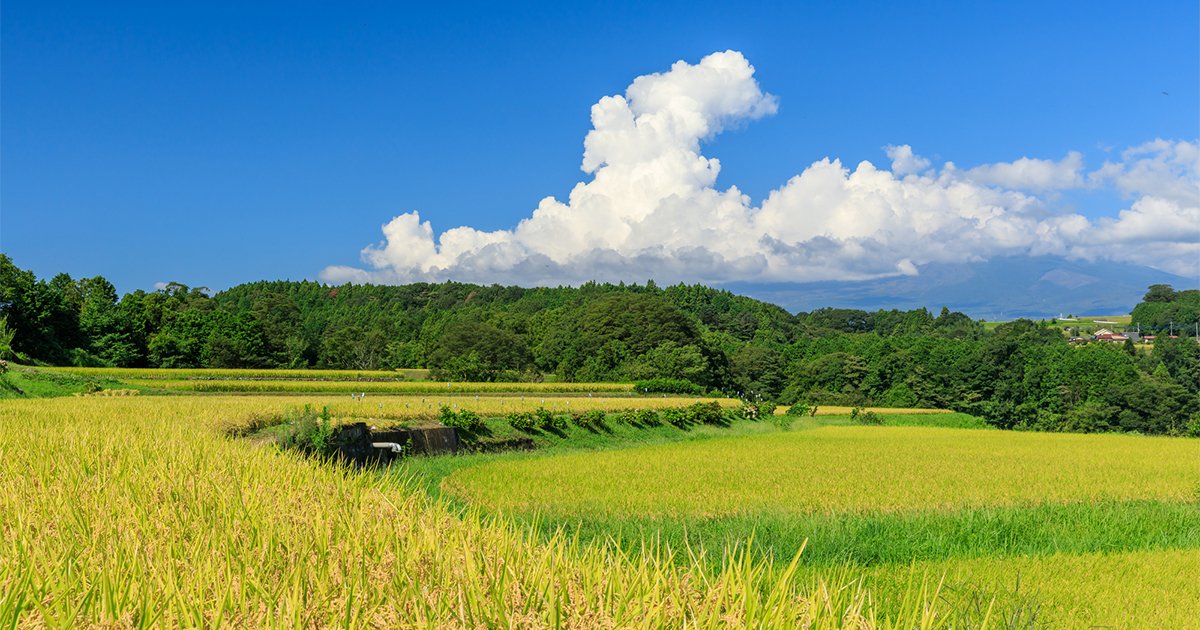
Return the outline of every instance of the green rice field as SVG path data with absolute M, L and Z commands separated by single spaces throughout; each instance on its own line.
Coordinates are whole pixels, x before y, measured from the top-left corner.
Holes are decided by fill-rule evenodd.
M 540 526 L 546 532 L 565 530 L 586 540 L 614 540 L 632 549 L 648 538 L 696 550 L 717 548 L 752 539 L 764 553 L 782 561 L 799 554 L 801 570 L 813 576 L 832 567 L 854 566 L 878 596 L 899 596 L 912 573 L 940 575 L 948 588 L 940 595 L 958 611 L 989 600 L 1013 618 L 1041 627 L 1187 627 L 1194 620 L 1192 608 L 1178 604 L 1200 596 L 1196 580 L 1187 578 L 1200 563 L 1200 441 L 1180 438 L 1030 433 L 896 425 L 902 417 L 909 425 L 939 416 L 891 415 L 885 427 L 816 423 L 788 432 L 765 432 L 609 450 L 494 458 L 442 471 L 439 490 L 467 504 Z

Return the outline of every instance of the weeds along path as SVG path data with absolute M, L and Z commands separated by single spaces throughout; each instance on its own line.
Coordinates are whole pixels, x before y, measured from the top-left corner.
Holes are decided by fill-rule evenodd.
M 852 572 L 832 570 L 818 578 L 800 577 L 793 566 L 760 562 L 741 550 L 680 562 L 659 548 L 630 557 L 610 547 L 554 538 L 546 541 L 503 520 L 486 519 L 471 511 L 457 515 L 413 488 L 224 436 L 253 416 L 279 412 L 278 401 L 270 398 L 172 397 L 168 398 L 77 398 L 2 402 L 0 410 L 0 627 L 165 626 L 604 627 L 718 626 L 811 627 L 942 627 L 956 620 L 938 611 L 936 584 L 923 591 L 920 576 L 889 609 L 901 611 L 891 620 L 873 619 L 872 602 Z

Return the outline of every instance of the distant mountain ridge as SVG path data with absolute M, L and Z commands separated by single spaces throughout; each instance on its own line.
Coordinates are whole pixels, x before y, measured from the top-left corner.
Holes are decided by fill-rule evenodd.
M 1183 277 L 1144 266 L 1106 261 L 1087 262 L 1047 256 L 997 258 L 986 262 L 966 263 L 937 263 L 920 266 L 918 276 L 904 276 L 864 281 L 834 281 L 803 283 L 729 283 L 720 286 L 736 293 L 782 306 L 792 312 L 807 311 L 824 307 L 853 308 L 866 310 L 891 309 L 909 310 L 924 307 L 936 312 L 943 306 L 965 313 L 976 319 L 1005 320 L 1021 317 L 1046 318 L 1064 314 L 1126 314 L 1137 304 L 1151 284 L 1171 284 L 1177 289 L 1192 288 L 1200 285 L 1200 279 Z

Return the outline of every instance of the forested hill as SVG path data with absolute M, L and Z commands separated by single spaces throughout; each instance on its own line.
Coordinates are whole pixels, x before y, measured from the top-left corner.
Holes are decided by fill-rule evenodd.
M 804 399 L 818 403 L 950 407 L 982 415 L 999 426 L 1181 432 L 1200 407 L 1200 348 L 1192 338 L 1161 336 L 1150 351 L 1104 343 L 1072 348 L 1059 330 L 1024 319 L 990 329 L 958 312 L 823 310 L 793 315 L 777 306 L 703 286 L 678 286 L 587 284 L 577 288 L 523 288 L 449 283 L 396 286 L 349 285 L 333 287 L 313 282 L 258 282 L 240 285 L 208 297 L 204 291 L 174 284 L 154 292 L 137 291 L 120 296 L 102 276 L 76 280 L 64 274 L 41 281 L 0 253 L 0 351 L 25 362 L 150 367 L 432 368 L 437 377 L 458 380 L 535 379 L 546 377 L 579 381 L 682 379 L 707 389 L 790 402 Z M 1195 320 L 1194 293 L 1155 286 L 1138 312 Z

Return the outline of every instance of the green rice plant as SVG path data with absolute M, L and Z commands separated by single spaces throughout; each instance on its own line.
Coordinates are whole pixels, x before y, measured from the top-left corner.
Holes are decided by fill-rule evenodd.
M 1200 441 L 1185 438 L 1005 432 L 988 430 L 849 425 L 651 445 L 639 447 L 490 462 L 456 471 L 442 482 L 447 491 L 462 492 L 485 507 L 517 512 L 536 506 L 550 514 L 594 514 L 621 511 L 660 516 L 703 515 L 711 517 L 750 512 L 797 514 L 855 511 L 951 510 L 972 507 L 1105 501 L 1192 501 L 1200 475 Z M 512 492 L 513 488 L 537 488 L 537 493 Z M 676 417 L 684 412 L 669 410 L 662 415 Z

